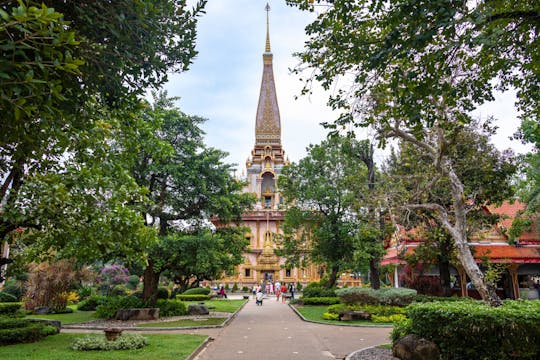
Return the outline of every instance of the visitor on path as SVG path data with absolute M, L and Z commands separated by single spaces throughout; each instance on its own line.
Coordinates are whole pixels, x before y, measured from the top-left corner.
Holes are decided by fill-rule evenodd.
M 253 299 L 256 299 L 256 296 L 257 290 L 259 286 L 256 284 L 254 284 L 252 289 Z
M 295 287 L 294 283 L 291 283 L 289 287 L 290 297 L 293 301 L 294 299 Z
M 225 298 L 226 300 L 227 296 L 225 290 L 226 289 L 222 286 L 221 285 L 219 292 L 219 294 L 221 298 Z
M 276 301 L 279 301 L 280 296 L 281 292 L 281 286 L 280 288 L 279 283 L 276 283 L 275 288 Z
M 256 295 L 256 305 L 258 305 L 262 306 L 263 298 L 263 294 L 262 289 L 259 289 L 259 290 Z
M 285 303 L 286 301 L 287 286 L 285 282 L 281 287 L 281 293 L 282 303 Z

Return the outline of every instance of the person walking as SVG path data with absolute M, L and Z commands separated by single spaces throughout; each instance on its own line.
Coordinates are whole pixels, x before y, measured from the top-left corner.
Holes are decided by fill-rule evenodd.
M 291 300 L 294 300 L 295 288 L 295 287 L 294 283 L 291 283 L 289 287 L 290 296 Z
M 225 289 L 222 285 L 219 291 L 219 294 L 221 298 L 225 298 L 226 300 L 227 296 L 225 290 Z

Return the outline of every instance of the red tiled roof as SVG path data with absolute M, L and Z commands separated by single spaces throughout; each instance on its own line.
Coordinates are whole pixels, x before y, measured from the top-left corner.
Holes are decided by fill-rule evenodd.
M 488 206 L 487 209 L 490 213 L 495 214 L 502 215 L 502 218 L 498 225 L 499 227 L 503 226 L 507 229 L 511 229 L 512 223 L 518 212 L 526 210 L 526 204 L 516 201 L 512 203 L 508 201 L 504 201 L 499 207 L 492 206 Z M 536 219 L 533 219 L 533 223 L 531 226 L 531 231 L 525 232 L 520 236 L 519 241 L 536 241 L 540 242 L 540 237 L 538 233 L 538 228 Z

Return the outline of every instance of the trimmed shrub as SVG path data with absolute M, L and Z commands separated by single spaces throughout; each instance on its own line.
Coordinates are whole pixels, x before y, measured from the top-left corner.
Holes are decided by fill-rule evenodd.
M 339 314 L 329 313 L 331 312 L 325 312 L 327 313 L 323 313 L 322 318 L 326 320 L 339 320 Z
M 374 305 L 379 304 L 397 306 L 405 306 L 411 304 L 416 295 L 416 290 L 403 288 L 386 288 L 375 290 L 368 288 L 353 287 L 336 290 L 336 295 L 340 297 L 342 301 L 347 304 L 372 304 Z
M 243 286 L 242 288 L 242 292 L 249 292 L 249 288 L 247 286 Z
M 91 287 L 81 286 L 76 290 L 76 292 L 79 297 L 80 301 L 81 301 L 93 295 L 93 290 Z
M 136 290 L 140 282 L 140 280 L 139 276 L 135 275 L 130 275 L 127 280 L 126 287 L 131 290 Z
M 238 284 L 235 282 L 233 285 L 232 290 L 230 291 L 234 292 L 238 291 L 239 287 L 238 289 Z
M 414 299 L 413 303 L 423 303 L 428 302 L 443 301 L 447 302 L 456 301 L 469 301 L 472 299 L 468 297 L 456 297 L 458 296 L 448 297 L 433 296 L 423 295 L 416 295 Z
M 307 286 L 306 287 L 303 292 L 303 298 L 329 297 L 335 297 L 336 293 L 335 292 L 336 288 L 332 288 L 328 289 L 321 286 L 316 283 L 312 283 Z
M 78 303 L 77 308 L 78 310 L 83 311 L 95 311 L 98 306 L 102 304 L 103 298 L 100 296 L 95 296 L 89 297 L 86 299 Z
M 195 288 L 188 289 L 181 294 L 183 295 L 208 295 L 211 293 L 211 289 L 210 288 L 206 288 L 199 287 Z
M 125 286 L 121 285 L 115 285 L 115 286 L 111 288 L 109 292 L 109 296 L 126 296 L 127 294 L 127 289 Z
M 27 320 L 22 318 L 4 317 L 0 317 L 0 329 L 4 329 L 19 328 L 24 327 L 28 325 L 28 321 Z
M 11 302 L 7 303 L 0 303 L 0 315 L 4 315 L 11 316 L 15 315 L 21 308 L 22 307 L 22 303 L 16 302 Z
M 148 339 L 138 334 L 123 334 L 114 341 L 109 341 L 102 335 L 88 335 L 83 338 L 75 339 L 71 345 L 71 349 L 80 351 L 99 350 L 125 350 L 138 349 L 148 345 Z
M 160 310 L 159 317 L 181 316 L 187 314 L 187 309 L 185 303 L 175 300 L 169 300 L 159 299 L 157 302 L 157 306 Z
M 5 292 L 0 292 L 0 303 L 14 302 L 18 302 L 18 301 L 17 297 L 9 293 Z
M 96 309 L 95 316 L 100 318 L 110 319 L 115 317 L 118 310 L 122 309 L 135 308 L 141 308 L 145 307 L 144 302 L 137 298 L 132 296 L 127 296 L 123 297 L 110 297 L 106 298 L 103 304 L 99 305 Z
M 408 307 L 407 312 L 409 319 L 395 327 L 392 336 L 393 341 L 407 334 L 414 334 L 434 342 L 439 346 L 443 359 L 537 359 L 540 355 L 540 301 L 508 301 L 501 307 L 491 307 L 482 303 L 473 301 L 466 301 L 460 302 L 452 301 L 450 302 L 437 302 L 414 304 Z
M 13 295 L 19 302 L 22 298 L 24 289 L 17 283 L 10 283 L 5 286 L 1 292 L 9 294 Z
M 339 304 L 340 302 L 340 298 L 336 297 L 302 297 L 303 304 L 306 305 L 328 305 Z
M 58 333 L 58 329 L 53 326 L 41 323 L 31 322 L 25 321 L 26 324 L 23 326 L 7 328 L 0 329 L 0 345 L 4 345 L 20 343 L 34 342 L 39 340 L 49 335 L 52 335 Z
M 345 304 L 340 304 L 342 303 L 338 304 L 331 305 L 327 308 L 327 312 L 330 313 L 337 315 L 341 312 L 345 311 L 350 310 L 350 307 Z
M 183 301 L 206 301 L 211 299 L 211 296 L 209 295 L 198 295 L 196 294 L 192 295 L 188 295 L 180 294 L 176 296 L 177 299 Z
M 169 297 L 169 292 L 167 288 L 163 287 L 159 287 L 157 290 L 157 299 L 168 299 Z
M 374 323 L 397 323 L 405 321 L 407 318 L 405 315 L 401 314 L 392 314 L 394 315 L 384 316 L 372 315 L 371 320 Z

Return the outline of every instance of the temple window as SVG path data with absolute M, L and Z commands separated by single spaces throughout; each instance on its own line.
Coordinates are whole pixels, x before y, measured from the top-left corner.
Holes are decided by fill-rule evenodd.
M 247 268 L 243 271 L 245 271 L 245 277 L 250 277 L 251 275 L 250 270 L 251 269 Z

